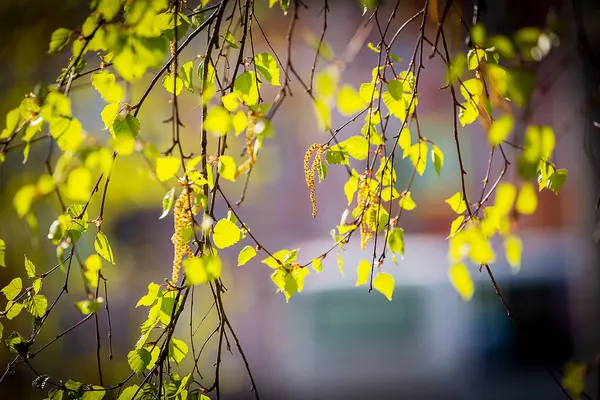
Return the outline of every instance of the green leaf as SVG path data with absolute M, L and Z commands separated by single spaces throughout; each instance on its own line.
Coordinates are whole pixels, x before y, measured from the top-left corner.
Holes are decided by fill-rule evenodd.
M 11 320 L 20 314 L 20 313 L 24 307 L 21 303 L 14 302 L 12 301 L 8 301 L 5 308 L 6 314 L 7 319 Z
M 367 157 L 369 150 L 369 145 L 367 140 L 362 136 L 351 136 L 351 137 L 338 144 L 331 147 L 330 151 L 334 152 L 338 151 L 347 152 L 349 155 L 358 160 L 363 160 Z
M 96 313 L 101 307 L 104 301 L 102 297 L 99 297 L 95 300 L 86 300 L 80 301 L 75 303 L 75 305 L 82 314 L 87 315 L 92 313 Z
M 235 161 L 231 156 L 223 155 L 219 157 L 219 172 L 223 178 L 228 180 L 235 183 L 236 177 L 237 169 Z
M 179 159 L 173 156 L 164 156 L 156 159 L 156 175 L 158 180 L 162 182 L 166 181 L 171 178 L 175 176 L 179 169 L 180 163 Z
M 501 35 L 497 35 L 492 37 L 488 40 L 488 44 L 494 48 L 501 56 L 508 59 L 512 59 L 515 55 L 515 51 L 514 46 L 512 42 L 508 37 Z
M 456 219 L 453 220 L 448 238 L 450 238 L 454 236 L 460 227 L 465 218 L 463 215 L 459 215 Z
M 184 86 L 182 79 L 180 78 L 178 74 L 171 73 L 171 74 L 165 76 L 162 81 L 162 85 L 169 93 L 173 94 L 173 93 L 177 96 L 180 94 Z
M 507 261 L 512 268 L 518 271 L 521 267 L 522 253 L 522 243 L 519 237 L 515 235 L 511 235 L 506 237 L 504 245 L 505 245 L 505 252 Z
M 216 134 L 220 136 L 227 134 L 231 124 L 231 119 L 230 115 L 228 111 L 222 107 L 218 106 L 214 106 L 209 109 L 204 122 L 204 128 L 205 130 Z
M 404 88 L 403 82 L 395 79 L 390 81 L 387 84 L 387 89 L 390 94 L 395 100 L 399 101 L 403 100 Z
M 255 55 L 254 59 L 254 63 L 257 69 L 271 85 L 276 86 L 280 86 L 280 72 L 279 67 L 275 58 L 270 54 L 266 52 L 259 54 Z
M 400 135 L 398 141 L 400 148 L 404 150 L 403 158 L 404 158 L 410 154 L 411 142 L 411 133 L 409 129 L 405 128 L 401 130 Z
M 39 293 L 40 289 L 41 291 L 42 283 L 42 279 L 40 278 L 37 279 L 36 278 L 32 284 L 32 287 L 35 294 Z
M 499 184 L 496 190 L 496 194 L 495 201 L 494 205 L 500 213 L 503 216 L 508 214 L 512 208 L 513 205 L 516 198 L 517 192 L 515 186 L 510 183 L 504 182 Z
M 508 136 L 512 130 L 514 126 L 514 118 L 511 114 L 506 114 L 495 120 L 495 121 L 490 128 L 489 133 L 489 140 L 491 145 L 493 146 L 501 144 Z
M 415 144 L 410 147 L 409 151 L 409 155 L 410 159 L 416 170 L 419 175 L 423 175 L 426 168 L 427 160 L 427 150 L 428 152 L 427 144 L 423 141 L 419 141 L 421 142 Z
M 165 218 L 168 214 L 173 205 L 174 201 L 174 199 L 175 187 L 174 187 L 168 191 L 165 195 L 162 200 L 162 213 L 159 218 L 160 219 L 161 219 Z
M 91 81 L 93 86 L 99 93 L 104 100 L 109 103 L 116 103 L 122 100 L 124 96 L 124 88 L 120 85 L 116 83 L 116 79 L 114 75 L 107 71 L 95 72 L 97 73 L 92 74 Z
M 338 93 L 337 102 L 337 106 L 340 113 L 345 116 L 351 116 L 365 108 L 366 104 L 364 98 L 350 85 L 345 83 L 340 89 Z
M 182 82 L 184 86 L 190 93 L 194 93 L 193 78 L 193 61 L 189 61 L 184 64 L 181 68 L 181 75 L 180 77 Z
M 141 298 L 140 299 L 137 303 L 135 307 L 144 306 L 152 306 L 158 296 L 159 291 L 161 287 L 157 284 L 152 282 L 148 286 L 148 293 Z
M 112 126 L 112 132 L 115 138 L 127 138 L 134 139 L 138 134 L 140 130 L 140 123 L 137 118 L 130 114 L 118 114 L 114 119 Z
M 50 120 L 50 132 L 52 136 L 56 140 L 59 147 L 62 151 L 75 151 L 83 141 L 83 134 L 81 122 L 75 118 L 69 117 L 56 116 Z
M 106 105 L 101 112 L 101 118 L 104 124 L 109 130 L 114 137 L 113 125 L 116 118 L 118 114 L 120 106 L 118 103 L 112 103 Z
M 129 365 L 133 372 L 139 375 L 144 371 L 151 360 L 151 353 L 144 348 L 139 348 L 141 349 L 136 349 L 129 352 L 127 357 Z
M 243 132 L 246 128 L 248 123 L 248 119 L 245 112 L 244 112 L 240 110 L 235 114 L 231 120 L 232 123 L 235 131 L 236 135 L 237 136 Z M 237 104 L 236 107 L 237 109 Z
M 375 99 L 379 98 L 379 93 L 377 89 L 375 84 L 369 83 L 362 83 L 359 89 L 359 93 L 364 102 L 369 104 Z
M 394 253 L 404 255 L 404 232 L 402 228 L 396 227 L 390 229 L 388 235 L 387 239 L 390 250 Z
M 12 279 L 10 283 L 5 286 L 1 291 L 5 296 L 8 300 L 12 300 L 16 298 L 20 293 L 22 289 L 22 281 L 20 277 L 19 277 Z
M 71 36 L 73 32 L 71 30 L 64 28 L 58 28 L 52 33 L 50 41 L 48 53 L 52 54 L 61 51 L 69 44 Z
M 238 255 L 238 266 L 242 266 L 246 264 L 249 261 L 257 255 L 256 250 L 251 246 L 247 245 L 242 249 Z
M 411 197 L 411 192 L 409 191 L 410 192 L 405 192 L 402 196 L 399 201 L 399 207 L 403 209 L 408 211 L 413 210 L 417 206 L 413 199 Z
M 533 186 L 530 182 L 525 182 L 521 188 L 518 196 L 516 202 L 515 207 L 518 212 L 522 214 L 533 214 L 537 208 L 538 198 L 537 200 L 537 195 Z
M 34 317 L 41 318 L 43 317 L 46 311 L 48 304 L 47 298 L 42 295 L 38 294 L 33 296 L 26 299 L 23 303 L 23 305 Z
M 471 28 L 470 36 L 473 43 L 479 46 L 484 46 L 486 37 L 486 30 L 485 26 L 481 23 L 474 24 Z
M 459 108 L 459 122 L 463 127 L 472 123 L 476 120 L 479 115 L 479 110 L 475 102 L 470 100 L 460 104 L 465 108 Z
M 238 227 L 233 223 L 226 219 L 222 219 L 217 222 L 214 228 L 213 237 L 213 241 L 215 246 L 220 249 L 226 248 L 231 246 L 237 243 L 241 239 L 242 233 Z
M 371 264 L 367 261 L 365 260 L 361 260 L 358 266 L 357 271 L 357 280 L 355 286 L 357 287 L 367 283 L 370 275 L 371 268 Z
M 234 82 L 234 92 L 238 97 L 243 102 L 248 105 L 253 105 L 257 104 L 259 97 L 260 83 L 257 79 L 255 71 L 246 71 L 237 77 Z
M 236 94 L 234 93 L 229 93 L 229 94 L 222 96 L 221 99 L 223 105 L 229 112 L 233 112 L 237 110 L 239 106 L 239 102 Z M 242 112 L 244 115 L 246 114 Z
M 553 192 L 558 195 L 567 178 L 568 172 L 566 169 L 558 169 L 548 178 L 547 188 Z M 0 246 L 0 265 L 2 265 L 2 254 L 1 243 Z
M 138 392 L 138 388 L 140 388 L 136 385 L 134 385 L 126 388 L 122 391 L 118 398 L 118 400 L 133 400 L 133 396 Z M 140 390 L 140 394 L 144 392 Z
M 331 66 L 324 69 L 315 75 L 314 87 L 317 99 L 326 100 L 334 96 L 337 89 L 339 78 L 339 71 L 335 66 Z
M 296 261 L 299 249 L 290 250 L 286 249 L 283 249 L 273 253 L 273 257 L 269 256 L 260 262 L 274 269 L 277 269 L 284 265 L 290 264 Z
M 455 213 L 460 214 L 462 214 L 466 209 L 467 208 L 465 200 L 462 192 L 459 191 L 444 201 L 452 208 L 452 209 Z
M 320 258 L 316 258 L 312 260 L 311 265 L 314 271 L 318 273 L 322 271 L 322 259 Z
M 95 249 L 99 255 L 114 265 L 115 265 L 113 252 L 107 237 L 102 231 L 97 233 L 94 244 Z
M 449 270 L 449 277 L 452 284 L 456 290 L 461 296 L 465 300 L 470 300 L 473 296 L 475 288 L 470 273 L 468 269 L 464 263 L 458 263 L 451 266 Z
M 186 355 L 188 351 L 188 347 L 186 343 L 178 339 L 172 338 L 169 342 L 169 346 L 168 350 L 169 358 L 172 362 L 176 362 L 178 364 L 182 362 Z
M 478 68 L 483 60 L 486 60 L 487 56 L 486 52 L 482 49 L 470 49 L 467 55 L 467 61 L 468 69 L 470 70 L 474 70 Z
M 441 171 L 443 167 L 444 161 L 444 155 L 440 148 L 438 146 L 434 145 L 433 144 L 431 154 L 435 169 L 439 177 L 441 175 Z
M 104 388 L 102 386 L 94 385 L 92 387 L 93 390 L 86 390 L 81 397 L 80 400 L 101 400 L 104 398 L 106 391 L 102 389 Z
M 34 264 L 28 259 L 26 255 L 25 254 L 25 259 L 24 263 L 26 271 L 27 274 L 29 278 L 35 277 L 36 272 L 36 268 Z
M 187 281 L 189 283 L 193 285 L 203 284 L 216 279 L 220 277 L 222 268 L 222 263 L 220 258 L 216 255 L 208 255 L 201 257 L 194 257 L 184 260 L 183 265 Z
M 395 282 L 394 277 L 388 273 L 380 272 L 373 280 L 373 288 L 374 288 L 381 293 L 391 302 L 393 294 Z
M 6 247 L 5 243 L 1 238 L 0 240 L 0 267 L 6 267 L 5 258 L 5 253 Z

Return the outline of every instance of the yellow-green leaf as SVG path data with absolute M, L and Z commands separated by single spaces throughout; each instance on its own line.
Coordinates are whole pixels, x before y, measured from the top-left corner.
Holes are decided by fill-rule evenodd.
M 414 201 L 411 197 L 411 191 L 404 193 L 400 200 L 399 201 L 399 207 L 408 211 L 412 210 L 416 208 L 416 204 Z
M 116 103 L 122 100 L 125 92 L 123 87 L 116 82 L 116 77 L 111 73 L 107 71 L 95 72 L 97 73 L 92 74 L 91 81 L 93 86 L 99 93 L 104 100 L 109 103 Z
M 6 267 L 5 259 L 5 255 L 6 247 L 5 243 L 1 238 L 0 240 L 0 267 Z
M 255 71 L 246 71 L 237 77 L 234 82 L 234 92 L 238 97 L 243 102 L 248 105 L 255 105 L 258 101 L 259 97 L 260 83 L 257 79 Z
M 373 288 L 374 288 L 381 293 L 391 302 L 393 294 L 395 282 L 394 277 L 388 273 L 380 272 L 373 280 Z
M 242 249 L 238 255 L 238 266 L 242 266 L 246 264 L 249 261 L 257 255 L 256 250 L 251 246 L 247 245 Z
M 358 160 L 363 160 L 367 157 L 369 149 L 369 145 L 367 140 L 362 136 L 351 136 L 351 137 L 338 144 L 331 147 L 329 151 L 344 151 L 354 158 Z
M 115 264 L 113 252 L 109 242 L 106 236 L 103 232 L 98 232 L 95 239 L 94 246 L 98 254 L 111 263 Z
M 326 100 L 318 99 L 313 102 L 314 111 L 317 117 L 317 122 L 320 130 L 327 131 L 331 126 L 331 111 L 329 106 Z
M 496 190 L 496 194 L 494 206 L 495 206 L 501 215 L 507 215 L 511 210 L 515 200 L 517 194 L 516 189 L 514 185 L 510 183 L 505 182 L 499 184 Z
M 311 264 L 314 271 L 317 272 L 317 273 L 322 271 L 322 259 L 320 258 L 316 258 L 314 259 L 313 259 Z
M 410 147 L 409 154 L 410 159 L 412 163 L 415 167 L 418 174 L 422 176 L 426 168 L 427 160 L 427 144 L 423 141 L 419 141 L 421 142 L 415 144 Z
M 156 176 L 159 181 L 163 182 L 175 176 L 178 170 L 180 165 L 180 160 L 173 156 L 164 156 L 156 159 Z
M 390 229 L 388 235 L 387 239 L 390 250 L 394 253 L 397 253 L 403 255 L 404 253 L 404 232 L 402 228 L 396 227 Z
M 208 110 L 204 123 L 204 130 L 211 132 L 221 136 L 226 134 L 229 129 L 231 122 L 231 118 L 229 112 L 225 109 L 219 106 L 214 106 Z
M 241 239 L 242 233 L 238 227 L 234 223 L 227 219 L 222 219 L 217 222 L 214 228 L 213 237 L 213 241 L 215 246 L 220 249 L 229 247 L 237 243 Z
M 236 164 L 234 159 L 230 156 L 223 155 L 219 157 L 219 172 L 223 178 L 228 180 L 235 183 L 237 169 Z
M 494 121 L 493 125 L 489 128 L 489 140 L 491 145 L 493 146 L 501 144 L 508 136 L 512 130 L 514 126 L 514 117 L 509 114 L 505 114 Z
M 15 299 L 20 293 L 22 289 L 22 282 L 21 278 L 17 277 L 17 278 L 12 279 L 1 291 L 9 301 Z
M 241 111 L 238 111 L 234 116 L 233 115 L 232 122 L 235 132 L 236 136 L 237 136 L 243 132 L 246 128 L 248 123 L 248 119 L 245 112 Z
M 464 199 L 463 193 L 459 191 L 444 201 L 452 208 L 452 209 L 455 213 L 460 214 L 462 214 L 466 209 L 466 203 Z
M 183 265 L 187 282 L 192 285 L 203 284 L 216 279 L 220 277 L 222 268 L 222 263 L 220 258 L 216 255 L 208 255 L 201 257 L 194 257 L 183 260 Z
M 471 275 L 468 269 L 464 263 L 459 263 L 451 266 L 449 270 L 449 277 L 452 284 L 456 290 L 461 296 L 465 300 L 470 300 L 473 296 L 475 288 L 472 280 Z
M 337 102 L 337 106 L 340 113 L 345 116 L 351 116 L 364 108 L 366 103 L 359 93 L 349 84 L 344 84 L 340 89 L 338 93 Z
M 443 153 L 439 147 L 435 145 L 433 145 L 431 154 L 435 169 L 439 177 L 441 175 L 441 171 L 443 167 L 444 161 L 444 155 Z
M 64 28 L 58 28 L 53 32 L 51 36 L 49 48 L 48 53 L 53 53 L 61 51 L 67 46 L 70 41 L 71 36 L 73 32 L 71 30 Z
M 35 317 L 39 318 L 43 317 L 46 312 L 48 304 L 47 298 L 44 295 L 37 294 L 28 298 L 23 302 L 23 306 Z
M 259 54 L 255 55 L 254 59 L 254 63 L 257 69 L 271 85 L 276 86 L 280 86 L 280 72 L 279 67 L 275 58 L 270 54 L 266 52 Z
M 456 219 L 453 220 L 448 238 L 450 238 L 454 236 L 460 227 L 465 218 L 463 215 L 459 215 Z
M 357 287 L 367 283 L 370 275 L 371 268 L 371 264 L 367 261 L 365 260 L 361 260 L 358 266 L 357 271 L 357 280 L 355 286 Z
M 162 81 L 162 85 L 169 93 L 173 94 L 173 93 L 177 96 L 180 94 L 184 86 L 182 79 L 180 78 L 178 74 L 171 73 L 171 74 L 165 76 Z
M 223 104 L 223 105 L 228 111 L 233 112 L 237 110 L 239 106 L 239 102 L 236 94 L 234 93 L 229 93 L 229 94 L 222 96 L 221 100 Z
M 26 272 L 28 277 L 31 278 L 36 276 L 36 268 L 34 264 L 28 259 L 26 255 L 25 256 L 25 261 L 24 261 Z
M 522 243 L 519 237 L 515 235 L 511 235 L 505 238 L 505 249 L 506 257 L 507 261 L 512 268 L 516 270 L 520 270 L 522 259 Z
M 533 214 L 537 208 L 538 201 L 536 192 L 533 186 L 530 182 L 525 182 L 521 188 L 519 194 L 517 198 L 515 207 L 517 211 L 522 214 Z

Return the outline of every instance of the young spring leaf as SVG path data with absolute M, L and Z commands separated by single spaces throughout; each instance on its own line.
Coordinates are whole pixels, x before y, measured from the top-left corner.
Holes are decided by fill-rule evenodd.
M 116 77 L 111 73 L 107 71 L 95 72 L 97 73 L 92 74 L 91 81 L 93 86 L 99 93 L 104 100 L 109 103 L 116 103 L 122 100 L 125 92 L 123 87 L 116 82 Z
M 452 208 L 452 209 L 455 213 L 460 214 L 462 214 L 466 209 L 466 203 L 462 192 L 459 191 L 444 201 Z
M 9 301 L 15 299 L 20 293 L 22 289 L 22 281 L 20 277 L 19 277 L 12 279 L 10 283 L 5 286 L 1 291 Z
M 515 207 L 518 212 L 522 214 L 533 214 L 537 208 L 538 201 L 536 192 L 533 186 L 530 182 L 525 182 L 522 186 L 516 201 Z
M 358 266 L 357 271 L 357 280 L 355 286 L 357 287 L 367 283 L 369 278 L 371 269 L 371 265 L 368 261 L 364 260 L 361 260 Z
M 399 207 L 408 211 L 413 210 L 417 206 L 413 199 L 411 197 L 411 193 L 410 191 L 403 194 L 399 201 Z
M 441 175 L 441 171 L 443 167 L 444 161 L 444 155 L 443 153 L 439 147 L 435 145 L 433 145 L 431 154 L 435 169 L 439 177 Z
M 6 247 L 5 243 L 1 238 L 0 240 L 0 267 L 6 267 L 5 259 L 5 255 Z
M 95 249 L 99 255 L 114 265 L 115 264 L 113 252 L 107 237 L 102 231 L 97 233 L 94 244 Z
M 280 86 L 280 72 L 279 67 L 275 58 L 270 54 L 266 52 L 259 54 L 255 55 L 254 59 L 254 63 L 257 69 L 271 85 L 276 86 Z
M 517 271 L 521 268 L 522 253 L 522 243 L 519 237 L 515 235 L 511 235 L 505 238 L 505 252 L 507 261 L 512 268 Z
M 238 266 L 242 266 L 246 264 L 249 261 L 257 255 L 256 250 L 251 246 L 247 245 L 242 249 L 238 255 Z
M 144 371 L 151 360 L 151 353 L 144 348 L 139 348 L 141 349 L 136 349 L 129 352 L 127 357 L 129 365 L 133 372 L 139 375 Z
M 394 277 L 388 273 L 380 272 L 373 280 L 373 288 L 374 288 L 381 293 L 391 302 L 393 294 L 395 282 Z
M 390 250 L 394 253 L 404 255 L 404 232 L 402 228 L 396 227 L 390 229 L 388 235 L 387 239 Z
M 52 33 L 50 41 L 48 53 L 54 53 L 62 51 L 68 44 L 73 33 L 71 30 L 64 28 L 58 28 Z
M 171 178 L 174 177 L 179 169 L 180 163 L 179 159 L 173 156 L 166 156 L 157 158 L 156 163 L 156 175 L 158 180 L 162 182 L 166 181 Z
M 169 211 L 173 205 L 174 201 L 174 197 L 175 189 L 174 187 L 168 191 L 165 195 L 162 200 L 162 213 L 159 218 L 159 219 L 163 219 L 164 218 L 168 215 Z
M 449 277 L 451 282 L 454 287 L 464 300 L 470 300 L 473 296 L 475 288 L 470 273 L 468 269 L 464 263 L 459 263 L 451 266 L 449 270 Z
M 495 120 L 493 124 L 489 130 L 489 140 L 491 145 L 493 146 L 501 144 L 508 136 L 512 130 L 514 126 L 514 117 L 509 114 L 505 114 Z
M 47 298 L 44 295 L 37 294 L 28 298 L 23 302 L 23 306 L 35 317 L 39 318 L 43 317 L 46 311 L 48 304 Z
M 36 268 L 34 264 L 28 259 L 26 255 L 25 254 L 25 259 L 24 263 L 26 271 L 27 274 L 29 278 L 35 277 L 36 272 Z
M 222 219 L 217 222 L 214 228 L 213 237 L 213 241 L 215 246 L 220 249 L 226 248 L 231 246 L 237 243 L 241 238 L 242 233 L 238 227 L 233 223 L 226 219 Z
M 169 343 L 168 349 L 169 359 L 173 362 L 178 364 L 182 362 L 186 355 L 188 351 L 188 347 L 186 343 L 178 339 L 172 338 Z

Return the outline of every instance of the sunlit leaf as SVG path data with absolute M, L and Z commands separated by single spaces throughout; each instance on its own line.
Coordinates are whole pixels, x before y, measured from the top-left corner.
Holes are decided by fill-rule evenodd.
M 260 83 L 257 79 L 255 71 L 246 71 L 241 74 L 235 79 L 234 84 L 234 92 L 238 97 L 243 102 L 248 105 L 255 105 L 258 101 L 259 97 Z
M 168 214 L 174 202 L 174 197 L 175 189 L 174 187 L 168 191 L 165 195 L 162 200 L 162 213 L 159 218 L 160 219 L 161 219 L 165 218 Z
M 459 215 L 456 219 L 453 220 L 448 238 L 453 237 L 456 233 L 460 227 L 465 218 L 463 215 Z
M 462 214 L 466 209 L 467 208 L 465 200 L 462 192 L 459 191 L 444 201 L 452 208 L 452 209 L 455 213 L 460 214 Z
M 391 302 L 393 294 L 395 282 L 394 277 L 388 273 L 380 272 L 374 277 L 373 282 L 373 288 L 381 293 Z
M 65 47 L 69 44 L 71 36 L 73 32 L 71 30 L 64 28 L 58 28 L 52 33 L 50 41 L 48 53 L 54 53 L 62 51 Z
M 169 343 L 168 352 L 170 360 L 178 364 L 182 362 L 186 355 L 188 351 L 188 347 L 185 342 L 174 338 L 172 338 Z
M 317 117 L 317 121 L 319 129 L 323 131 L 330 129 L 331 125 L 331 112 L 330 107 L 326 101 L 320 99 L 316 99 L 313 104 L 314 111 Z
M 115 264 L 113 252 L 109 242 L 106 236 L 103 232 L 98 232 L 95 239 L 94 246 L 98 254 L 111 263 Z
M 495 120 L 489 131 L 489 140 L 491 145 L 493 146 L 501 144 L 508 136 L 512 130 L 514 125 L 514 117 L 509 114 L 505 114 Z
M 409 156 L 412 163 L 415 167 L 418 174 L 422 176 L 426 168 L 427 162 L 427 152 L 428 150 L 427 145 L 424 141 L 420 141 L 420 142 L 413 145 L 409 148 Z
M 475 288 L 472 280 L 471 275 L 468 269 L 464 263 L 459 263 L 451 266 L 449 270 L 449 277 L 452 284 L 456 290 L 461 296 L 465 300 L 470 300 L 473 296 Z
M 5 259 L 5 255 L 6 247 L 5 243 L 1 238 L 0 240 L 0 267 L 6 267 Z
M 183 265 L 187 282 L 193 285 L 203 284 L 216 279 L 220 277 L 222 268 L 222 263 L 220 258 L 216 255 L 205 255 L 207 256 L 187 258 L 183 261 Z
M 22 282 L 21 278 L 18 277 L 13 279 L 0 291 L 6 296 L 7 300 L 14 300 L 20 293 L 22 289 Z
M 240 252 L 238 255 L 238 266 L 242 266 L 246 264 L 249 261 L 257 255 L 256 250 L 251 246 L 245 246 Z
M 214 228 L 213 237 L 213 241 L 215 246 L 220 249 L 229 247 L 237 243 L 241 238 L 241 232 L 239 228 L 232 222 L 226 219 L 222 219 L 217 222 Z
M 496 194 L 495 201 L 494 205 L 499 211 L 501 215 L 507 215 L 511 210 L 513 205 L 516 198 L 517 193 L 516 189 L 513 184 L 505 182 L 499 184 L 496 190 Z
M 184 86 L 182 79 L 176 74 L 172 73 L 165 76 L 162 81 L 162 85 L 169 93 L 173 94 L 173 93 L 177 96 L 180 94 Z
M 118 102 L 122 100 L 125 92 L 123 87 L 116 82 L 116 77 L 111 73 L 107 71 L 95 72 L 97 73 L 92 74 L 91 81 L 93 86 L 99 93 L 104 100 L 109 103 L 114 103 Z
M 329 149 L 333 152 L 338 151 L 343 151 L 348 153 L 349 155 L 358 160 L 363 160 L 367 157 L 369 149 L 369 145 L 367 140 L 362 136 L 352 136 Z
M 137 303 L 135 307 L 144 306 L 152 306 L 157 297 L 160 289 L 160 286 L 157 284 L 152 282 L 148 286 L 148 293 L 141 298 L 140 299 Z
M 317 273 L 322 271 L 322 259 L 320 258 L 316 258 L 312 260 L 311 265 L 314 271 L 317 272 Z
M 394 253 L 404 255 L 404 232 L 402 228 L 396 227 L 390 229 L 388 235 L 387 239 L 390 250 Z
M 522 243 L 519 237 L 515 235 L 511 235 L 506 237 L 504 245 L 505 245 L 505 249 L 506 257 L 507 261 L 512 268 L 516 270 L 519 270 L 521 266 L 522 254 Z
M 435 145 L 433 145 L 431 155 L 432 153 L 432 160 L 434 164 L 435 169 L 439 177 L 441 175 L 441 171 L 443 167 L 444 161 L 444 155 L 442 151 Z
M 566 169 L 558 169 L 548 178 L 547 188 L 553 192 L 558 195 L 562 187 L 566 181 L 568 173 Z
M 371 264 L 367 261 L 365 260 L 361 260 L 358 266 L 357 271 L 357 280 L 355 286 L 357 287 L 367 283 L 370 275 L 371 268 Z
M 257 69 L 271 85 L 276 86 L 280 86 L 280 72 L 279 67 L 275 58 L 270 53 L 264 52 L 266 53 L 256 54 L 254 58 L 254 63 Z
M 538 201 L 536 192 L 533 186 L 530 182 L 525 182 L 522 186 L 519 192 L 516 202 L 515 207 L 517 211 L 522 214 L 533 214 L 537 208 Z
M 37 293 L 36 295 L 27 298 L 23 303 L 24 308 L 29 312 L 35 317 L 39 318 L 43 317 L 46 312 L 48 306 L 48 302 L 46 297 Z
M 24 261 L 26 272 L 28 277 L 31 278 L 36 276 L 36 268 L 34 264 L 28 259 L 26 255 L 25 256 L 25 261 Z
M 175 176 L 179 169 L 180 163 L 179 159 L 173 156 L 164 156 L 156 159 L 156 176 L 159 181 L 163 182 Z
M 227 134 L 231 124 L 231 120 L 229 112 L 225 109 L 219 106 L 214 106 L 209 109 L 204 122 L 204 130 L 211 132 L 221 136 Z
M 104 301 L 103 297 L 98 297 L 97 300 L 86 300 L 80 301 L 75 303 L 75 305 L 79 311 L 83 314 L 87 315 L 88 314 L 95 313 L 101 308 Z
M 139 348 L 141 349 L 136 349 L 129 352 L 127 357 L 128 363 L 133 372 L 134 372 L 138 375 L 144 371 L 151 360 L 151 355 L 149 351 L 143 348 Z
M 219 172 L 222 177 L 232 182 L 235 182 L 236 178 L 237 167 L 234 159 L 230 156 L 223 155 L 219 157 Z
M 340 113 L 345 116 L 351 116 L 360 111 L 364 108 L 366 104 L 363 98 L 351 85 L 345 83 L 340 89 L 338 93 L 337 102 L 337 106 Z
M 417 205 L 411 197 L 411 192 L 409 191 L 410 192 L 405 192 L 402 196 L 399 201 L 399 207 L 405 210 L 409 211 L 415 209 Z

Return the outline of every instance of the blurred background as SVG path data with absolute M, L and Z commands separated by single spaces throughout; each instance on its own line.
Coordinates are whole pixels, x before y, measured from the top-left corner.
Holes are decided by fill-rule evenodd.
M 519 232 L 524 242 L 523 267 L 516 275 L 502 259 L 492 269 L 521 329 L 507 316 L 486 275 L 472 267 L 477 287 L 473 300 L 464 303 L 447 280 L 447 234 L 455 213 L 443 203 L 461 184 L 454 148 L 450 93 L 442 90 L 445 68 L 438 58 L 427 60 L 420 88 L 419 116 L 423 136 L 430 138 L 447 154 L 440 178 L 431 167 L 411 187 L 418 208 L 402 215 L 407 254 L 396 266 L 388 256 L 383 268 L 396 277 L 396 289 L 392 303 L 377 293 L 354 287 L 356 266 L 363 257 L 356 242 L 343 252 L 345 273 L 340 275 L 334 254 L 324 260 L 324 272 L 307 276 L 304 291 L 286 303 L 269 278 L 271 269 L 260 263 L 260 255 L 243 267 L 236 267 L 236 250 L 224 251 L 224 282 L 228 289 L 224 301 L 264 399 L 408 398 L 543 399 L 565 398 L 548 371 L 557 376 L 567 360 L 592 361 L 600 349 L 600 278 L 597 246 L 593 238 L 597 220 L 598 178 L 600 169 L 594 160 L 600 149 L 591 121 L 599 121 L 598 89 L 600 81 L 591 56 L 582 55 L 571 1 L 490 0 L 481 20 L 492 33 L 508 34 L 523 26 L 543 26 L 549 17 L 560 20 L 564 29 L 560 44 L 539 66 L 530 122 L 551 125 L 558 136 L 554 162 L 570 172 L 560 196 L 543 190 L 536 214 L 520 219 Z M 301 165 L 306 148 L 327 138 L 317 127 L 310 98 L 294 83 L 294 96 L 286 100 L 274 119 L 276 138 L 265 141 L 244 202 L 237 211 L 263 245 L 272 250 L 301 248 L 299 259 L 304 263 L 333 245 L 328 231 L 336 225 L 345 209 L 345 169 L 330 167 L 326 183 L 317 185 L 318 218 L 310 219 L 310 203 Z M 134 346 L 147 310 L 132 307 L 146 292 L 149 281 L 160 283 L 170 274 L 172 259 L 172 217 L 159 220 L 164 189 L 151 176 L 141 155 L 118 157 L 106 204 L 104 228 L 115 252 L 116 266 L 105 266 L 112 323 L 113 360 L 109 360 L 106 349 L 107 315 L 100 313 L 105 381 L 114 385 L 130 373 L 125 354 Z M 89 13 L 86 2 L 71 0 L 3 0 L 0 4 L 0 116 L 16 106 L 37 82 L 53 82 L 67 62 L 67 55 L 49 57 L 46 52 L 50 35 L 57 27 L 77 28 Z M 55 248 L 46 239 L 48 228 L 60 210 L 54 197 L 34 206 L 36 224 L 17 219 L 11 200 L 18 188 L 44 173 L 45 146 L 33 146 L 28 163 L 23 166 L 21 153 L 10 153 L 0 169 L 0 237 L 7 243 L 6 269 L 0 270 L 0 287 L 22 271 L 23 252 L 43 271 L 56 264 Z M 38 370 L 58 379 L 97 383 L 95 327 L 89 322 L 52 345 L 31 362 Z M 330 0 L 329 28 L 324 39 L 339 56 L 365 21 L 358 1 Z M 169 95 L 158 86 L 140 113 L 142 139 L 153 141 L 162 152 L 170 145 L 170 125 L 161 123 L 170 116 Z M 460 131 L 469 191 L 479 191 L 489 156 L 487 137 L 475 123 Z M 295 68 L 308 78 L 315 51 L 304 38 L 311 32 L 318 37 L 322 28 L 321 2 L 310 0 L 300 14 L 299 27 L 292 48 Z M 89 135 L 104 141 L 108 136 L 99 115 L 105 103 L 84 78 L 72 87 L 72 107 Z M 46 324 L 37 342 L 43 344 L 81 319 L 82 315 L 72 304 L 84 298 L 83 285 L 73 278 L 70 290 Z M 265 0 L 256 2 L 256 16 L 279 56 L 284 57 L 289 19 Z M 240 356 L 226 353 L 222 367 L 225 398 L 251 398 L 250 385 Z M 373 30 L 354 59 L 344 69 L 340 81 L 357 87 L 369 79 L 378 57 L 365 44 L 378 41 Z M 198 95 L 180 95 L 185 148 L 198 153 L 200 112 Z M 44 394 L 31 388 L 32 372 L 22 366 L 0 386 L 0 398 L 44 398 Z M 592 47 L 600 38 L 600 7 L 592 2 L 581 2 L 584 25 Z M 211 307 L 212 297 L 204 290 L 194 291 L 195 312 L 182 318 L 180 335 L 185 336 L 192 317 L 194 327 Z M 391 52 L 403 58 L 405 68 L 415 45 L 417 24 L 401 33 Z M 402 1 L 390 28 L 392 32 L 422 7 L 421 1 Z M 216 340 L 209 344 L 200 364 L 205 383 L 212 384 Z M 447 27 L 452 48 L 464 50 L 465 32 L 452 20 Z M 409 160 L 397 160 L 398 190 L 404 190 L 413 168 Z M 58 275 L 45 280 L 43 291 L 50 300 L 59 292 L 65 277 Z M 197 347 L 215 327 L 217 319 L 214 309 L 199 328 Z M 4 324 L 5 336 L 13 330 L 29 332 L 29 320 L 22 316 Z M 182 62 L 203 53 L 205 41 L 200 38 L 183 53 Z M 231 201 L 239 198 L 244 180 L 222 185 Z M 150 79 L 127 86 L 135 104 Z M 596 399 L 596 374 L 591 374 L 585 391 Z M 82 241 L 78 248 L 85 257 L 93 252 L 92 240 Z M 267 43 L 255 32 L 255 52 L 268 51 Z M 238 154 L 244 143 L 227 139 L 232 156 Z M 462 14 L 470 20 L 472 2 L 461 1 Z M 2 366 L 13 358 L 2 345 L 0 359 Z M 346 120 L 334 111 L 332 125 L 337 128 Z M 360 124 L 343 130 L 344 138 L 360 130 Z M 428 37 L 436 34 L 433 18 L 427 27 Z M 277 91 L 266 89 L 262 98 L 271 100 Z M 387 1 L 381 7 L 390 12 L 395 2 Z M 228 210 L 217 207 L 216 216 L 222 218 Z M 431 2 L 441 11 L 445 2 Z M 513 160 L 517 153 L 509 147 L 508 155 Z M 506 178 L 517 179 L 512 168 Z M 328 65 L 320 60 L 317 71 Z

